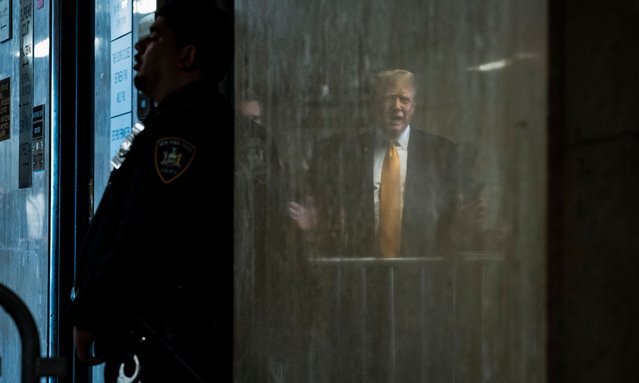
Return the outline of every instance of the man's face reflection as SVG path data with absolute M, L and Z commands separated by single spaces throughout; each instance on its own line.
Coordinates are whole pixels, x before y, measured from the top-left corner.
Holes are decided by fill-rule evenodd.
M 240 113 L 248 118 L 260 126 L 262 123 L 262 117 L 261 106 L 258 100 L 244 100 L 239 105 L 239 109 Z
M 415 109 L 415 89 L 408 81 L 395 80 L 384 85 L 379 93 L 375 107 L 378 126 L 380 126 L 387 136 L 392 138 L 400 135 L 407 127 L 410 123 Z

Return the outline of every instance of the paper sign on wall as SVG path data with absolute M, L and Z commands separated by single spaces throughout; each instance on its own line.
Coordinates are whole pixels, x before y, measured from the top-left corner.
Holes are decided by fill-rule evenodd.
M 111 43 L 111 116 L 117 116 L 131 111 L 132 106 L 131 75 L 131 56 L 132 48 L 131 35 L 128 34 Z

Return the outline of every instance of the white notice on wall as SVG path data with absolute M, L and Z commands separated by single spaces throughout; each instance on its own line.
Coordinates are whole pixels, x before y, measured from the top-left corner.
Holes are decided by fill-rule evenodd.
M 119 149 L 122 142 L 131 132 L 131 120 L 132 116 L 130 112 L 129 113 L 112 118 L 111 117 L 110 129 L 111 133 L 110 142 L 110 159 L 114 157 L 116 153 Z
M 11 8 L 10 10 L 11 0 L 0 0 L 0 42 L 8 40 L 11 36 Z
M 132 92 L 131 88 L 132 62 L 131 58 L 132 50 L 132 46 L 131 33 L 116 40 L 111 43 L 111 60 L 110 64 L 111 72 L 111 116 L 117 116 L 131 111 L 132 105 Z
M 111 40 L 115 40 L 119 37 L 132 31 L 132 0 L 111 0 L 110 4 L 111 28 Z

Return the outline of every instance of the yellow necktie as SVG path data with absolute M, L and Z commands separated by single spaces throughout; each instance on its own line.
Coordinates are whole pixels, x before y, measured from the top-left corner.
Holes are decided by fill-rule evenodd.
M 385 257 L 394 257 L 399 254 L 401 229 L 401 201 L 400 162 L 399 156 L 394 141 L 390 144 L 383 163 L 379 196 L 379 226 L 378 230 L 379 246 L 381 254 Z

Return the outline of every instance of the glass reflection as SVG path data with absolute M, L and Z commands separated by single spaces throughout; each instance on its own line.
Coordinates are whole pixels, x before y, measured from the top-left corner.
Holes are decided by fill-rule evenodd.
M 522 9 L 513 2 L 461 3 L 410 0 L 357 2 L 280 0 L 267 3 L 244 0 L 236 2 L 236 47 L 235 90 L 239 114 L 248 89 L 259 92 L 261 123 L 248 128 L 246 116 L 236 127 L 236 189 L 236 381 L 387 382 L 517 381 L 535 379 L 529 371 L 543 372 L 540 352 L 532 356 L 520 345 L 543 343 L 538 320 L 544 302 L 537 293 L 543 245 L 530 238 L 543 238 L 534 191 L 542 178 L 531 170 L 544 159 L 543 149 L 531 144 L 530 137 L 544 137 L 545 111 L 540 100 L 544 100 L 544 79 L 543 57 L 515 52 L 545 51 L 544 6 L 536 1 Z M 393 148 L 399 162 L 398 193 L 386 192 L 385 157 Z M 400 208 L 387 215 L 386 199 L 393 194 Z M 248 165 L 265 162 L 258 178 Z M 526 28 L 513 22 L 524 15 Z M 275 147 L 278 156 L 267 155 Z
M 371 115 L 366 125 L 370 127 L 362 132 L 347 132 L 321 141 L 315 150 L 308 175 L 308 192 L 303 203 L 293 202 L 289 203 L 289 213 L 300 229 L 310 233 L 311 245 L 315 245 L 322 256 L 438 257 L 455 243 L 454 233 L 478 227 L 485 208 L 484 202 L 478 195 L 480 188 L 468 181 L 460 168 L 460 158 L 455 144 L 446 138 L 427 132 L 411 125 L 417 104 L 415 75 L 407 70 L 396 69 L 379 72 L 373 77 Z M 395 163 L 396 175 L 388 171 L 389 163 Z

